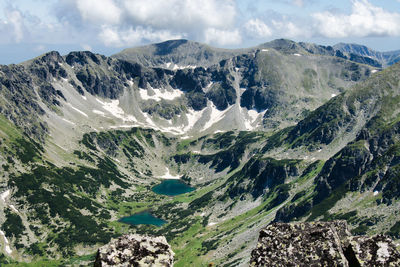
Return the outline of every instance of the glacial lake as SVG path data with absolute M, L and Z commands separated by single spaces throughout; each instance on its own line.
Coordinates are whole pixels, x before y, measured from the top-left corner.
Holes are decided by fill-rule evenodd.
M 161 226 L 167 222 L 163 220 L 152 215 L 151 213 L 147 212 L 142 212 L 140 213 L 134 214 L 130 216 L 124 217 L 119 220 L 119 222 L 122 222 L 127 224 L 136 225 L 143 224 L 150 225 Z
M 153 187 L 152 191 L 158 194 L 170 196 L 174 196 L 194 191 L 196 189 L 193 187 L 191 187 L 185 183 L 181 180 L 177 179 L 166 179 L 159 184 Z

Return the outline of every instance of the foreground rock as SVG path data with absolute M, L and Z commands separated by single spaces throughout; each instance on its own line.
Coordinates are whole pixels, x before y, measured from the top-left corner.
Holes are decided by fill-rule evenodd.
M 391 239 L 383 235 L 379 235 L 371 237 L 363 236 L 352 236 L 348 230 L 346 221 L 335 221 L 333 222 L 293 223 L 274 223 L 261 230 L 258 242 L 257 248 L 252 251 L 251 260 L 251 266 L 342 266 L 346 267 L 359 266 L 400 266 L 400 255 Z
M 94 266 L 96 267 L 113 266 L 173 266 L 173 259 L 174 253 L 164 237 L 155 237 L 143 236 L 135 234 L 122 236 L 106 245 L 100 248 L 99 248 Z

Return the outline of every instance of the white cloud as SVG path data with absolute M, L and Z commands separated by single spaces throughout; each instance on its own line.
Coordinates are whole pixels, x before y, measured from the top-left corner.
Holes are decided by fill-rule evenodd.
M 37 45 L 34 49 L 34 51 L 40 52 L 44 52 L 46 49 L 47 48 L 43 45 Z
M 239 44 L 243 41 L 242 40 L 240 32 L 236 29 L 232 30 L 222 30 L 213 28 L 209 28 L 205 30 L 204 34 L 204 38 L 206 43 L 216 44 L 221 46 L 230 45 L 234 45 Z
M 380 7 L 375 6 L 366 0 L 355 0 L 352 4 L 352 11 L 350 15 L 344 14 L 337 14 L 327 11 L 313 14 L 316 23 L 315 24 L 317 31 L 323 36 L 331 38 L 356 37 L 379 36 L 400 36 L 400 13 L 387 11 Z
M 92 51 L 92 47 L 90 45 L 86 44 L 81 44 L 81 47 L 86 51 Z
M 299 7 L 303 7 L 304 5 L 304 1 L 302 0 L 293 0 L 293 4 Z
M 117 30 L 109 26 L 104 25 L 102 28 L 101 32 L 99 33 L 99 37 L 103 42 L 106 46 L 121 46 L 122 42 L 118 32 Z
M 259 38 L 266 38 L 271 36 L 272 35 L 272 31 L 264 22 L 257 18 L 255 19 L 251 19 L 245 23 L 244 28 L 246 32 L 246 34 L 252 37 Z
M 6 10 L 6 14 L 5 12 L 6 18 L 6 23 L 11 25 L 13 29 L 13 33 L 14 41 L 17 43 L 21 42 L 24 36 L 23 29 L 23 18 L 21 12 L 18 10 L 14 9 L 12 10 Z
M 276 33 L 279 33 L 281 37 L 293 38 L 298 37 L 309 37 L 310 33 L 308 27 L 307 27 L 303 25 L 297 25 L 293 22 L 289 21 L 285 18 L 281 19 L 283 20 L 272 20 L 272 24 L 274 28 Z
M 116 4 L 113 0 L 76 0 L 76 6 L 79 11 L 81 16 L 82 16 L 83 20 L 101 24 L 106 23 L 112 24 L 116 24 L 121 20 L 122 11 Z
M 147 25 L 156 28 L 161 29 L 169 28 L 175 31 L 189 30 L 203 28 L 223 28 L 232 26 L 235 21 L 236 15 L 236 6 L 234 0 L 154 0 L 150 1 L 146 0 L 123 0 L 124 7 L 130 20 L 142 25 Z
M 62 8 L 58 8 L 56 13 L 60 21 L 65 22 L 74 27 L 77 32 L 85 32 L 95 33 L 104 45 L 112 47 L 135 45 L 145 41 L 160 41 L 185 37 L 193 40 L 204 41 L 206 37 L 216 44 L 237 43 L 240 38 L 238 30 L 234 30 L 237 19 L 237 8 L 235 0 L 109 0 L 57 0 L 63 3 Z M 220 37 L 214 35 L 221 32 Z
M 131 27 L 129 29 L 121 30 L 117 27 L 103 26 L 101 31 L 99 35 L 100 40 L 107 46 L 113 46 L 118 47 L 126 45 L 133 45 L 142 43 L 143 41 L 156 42 L 172 39 L 179 39 L 185 36 L 178 34 L 174 34 L 169 31 L 165 30 L 161 30 L 155 31 L 150 28 L 146 29 L 140 26 L 135 28 Z

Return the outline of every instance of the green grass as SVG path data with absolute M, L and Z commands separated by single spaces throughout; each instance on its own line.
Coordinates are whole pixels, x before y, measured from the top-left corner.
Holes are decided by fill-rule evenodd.
M 176 262 L 174 266 L 199 266 L 206 266 L 211 260 L 207 257 L 208 248 L 203 246 L 207 244 L 206 240 L 211 240 L 217 238 L 217 240 L 212 242 L 225 243 L 231 240 L 233 234 L 240 234 L 247 230 L 249 226 L 257 222 L 263 221 L 266 216 L 276 208 L 268 209 L 268 205 L 276 196 L 272 196 L 257 207 L 250 210 L 231 219 L 219 223 L 213 226 L 203 226 L 201 223 L 200 216 L 196 224 L 192 225 L 190 229 L 186 231 L 181 235 L 170 242 L 176 255 Z M 225 259 L 221 259 L 219 260 L 213 262 L 221 265 Z M 218 237 L 221 233 L 223 236 L 222 238 Z M 240 252 L 241 249 L 237 249 L 236 252 Z
M 82 262 L 94 262 L 96 254 L 87 254 L 89 255 L 76 256 L 69 259 L 49 260 L 51 259 L 39 259 L 28 263 L 22 262 L 16 262 L 10 259 L 7 261 L 11 263 L 9 263 L 1 262 L 1 256 L 0 259 L 0 266 L 5 267 L 57 267 L 69 265 L 75 266 L 79 266 Z

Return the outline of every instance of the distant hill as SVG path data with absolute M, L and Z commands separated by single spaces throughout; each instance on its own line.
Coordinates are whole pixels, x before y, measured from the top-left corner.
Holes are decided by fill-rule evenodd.
M 387 67 L 400 60 L 400 51 L 386 52 L 378 52 L 364 46 L 352 44 L 338 44 L 334 46 L 326 46 L 302 42 L 298 43 L 287 39 L 277 39 L 254 47 L 238 49 L 226 49 L 213 47 L 209 45 L 183 39 L 177 39 L 138 47 L 128 48 L 112 56 L 114 58 L 120 59 L 131 62 L 135 62 L 147 67 L 159 67 L 174 70 L 188 68 L 202 67 L 206 68 L 219 63 L 222 60 L 232 58 L 232 57 L 265 49 L 272 48 L 282 53 L 307 53 L 321 55 L 338 57 L 359 63 L 366 64 L 378 68 Z
M 171 40 L 160 43 L 126 49 L 112 56 L 112 57 L 132 62 L 136 62 L 142 64 L 143 66 L 156 67 L 161 67 L 171 69 L 180 69 L 188 67 L 208 67 L 215 64 L 224 59 L 227 59 L 247 51 L 249 49 L 239 49 L 235 50 L 218 48 L 212 47 L 208 45 L 183 39 L 179 39 L 177 40 Z
M 362 45 L 354 44 L 339 43 L 333 46 L 334 49 L 340 51 L 348 56 L 351 60 L 357 57 L 365 57 L 373 59 L 380 62 L 384 68 L 385 67 L 392 65 L 400 60 L 400 50 L 385 52 L 379 52 Z

